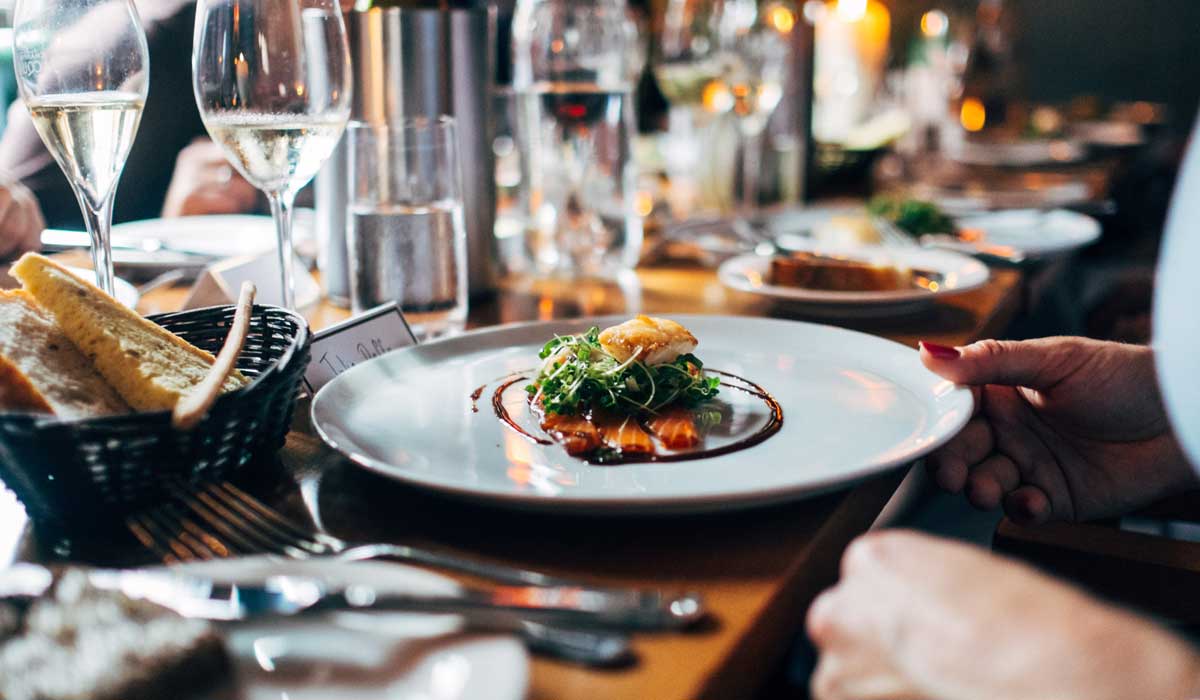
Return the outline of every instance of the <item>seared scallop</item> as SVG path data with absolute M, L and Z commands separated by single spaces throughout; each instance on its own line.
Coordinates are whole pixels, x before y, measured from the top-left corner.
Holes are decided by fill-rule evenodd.
M 693 352 L 699 343 L 691 332 L 675 321 L 639 315 L 635 318 L 616 326 L 605 329 L 599 336 L 599 342 L 606 352 L 622 363 L 636 356 L 642 362 L 648 365 L 658 365 L 672 362 L 681 355 Z

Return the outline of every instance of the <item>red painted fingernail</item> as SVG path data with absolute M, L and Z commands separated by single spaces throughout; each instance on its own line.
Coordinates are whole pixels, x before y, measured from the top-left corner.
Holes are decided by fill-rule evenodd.
M 942 360 L 955 360 L 961 358 L 961 352 L 956 348 L 935 343 L 920 341 L 920 346 L 934 358 Z

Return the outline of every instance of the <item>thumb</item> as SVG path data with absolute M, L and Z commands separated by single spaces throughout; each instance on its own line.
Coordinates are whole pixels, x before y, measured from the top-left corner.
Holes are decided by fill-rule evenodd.
M 1048 390 L 1069 376 L 1081 360 L 1078 344 L 1067 338 L 1050 338 L 1027 341 L 1011 341 L 985 340 L 959 348 L 952 348 L 922 341 L 920 355 L 925 366 L 935 373 L 958 384 L 1019 386 L 1041 391 Z

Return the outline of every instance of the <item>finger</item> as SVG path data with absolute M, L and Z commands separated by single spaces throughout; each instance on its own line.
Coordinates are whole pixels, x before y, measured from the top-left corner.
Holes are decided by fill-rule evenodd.
M 994 510 L 1000 506 L 1006 494 L 1018 488 L 1021 482 L 1020 470 L 1011 458 L 1002 454 L 993 454 L 970 470 L 966 490 L 968 501 L 978 508 L 984 510 Z
M 1048 521 L 1052 514 L 1051 502 L 1046 493 L 1039 487 L 1027 485 L 1014 490 L 1004 498 L 1004 510 L 1007 516 L 1017 523 L 1023 525 L 1029 525 L 1040 524 Z
M 921 359 L 930 370 L 959 384 L 970 385 L 996 384 L 1010 386 L 1022 386 L 1040 390 L 1050 389 L 1071 374 L 1079 365 L 1078 343 L 1070 339 L 1054 338 L 1030 341 L 1011 341 L 985 340 L 960 348 L 954 348 L 921 342 Z
M 970 467 L 984 460 L 994 450 L 994 436 L 991 426 L 985 418 L 976 418 L 971 420 L 963 430 L 945 445 L 927 457 L 927 468 L 941 489 L 951 493 L 958 493 L 962 491 L 967 481 Z
M 822 593 L 811 604 L 806 615 L 805 625 L 806 631 L 810 639 L 818 649 L 825 647 L 835 638 L 837 599 L 837 589 L 833 588 Z

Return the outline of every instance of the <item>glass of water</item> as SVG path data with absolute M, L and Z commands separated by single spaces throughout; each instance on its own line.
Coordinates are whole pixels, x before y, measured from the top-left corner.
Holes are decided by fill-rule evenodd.
M 384 124 L 355 122 L 347 128 L 350 204 L 347 222 L 347 238 L 352 303 L 355 313 L 392 301 L 398 303 L 416 334 L 424 340 L 462 331 L 468 311 L 466 249 L 461 170 L 457 151 L 454 119 L 445 116 L 434 119 L 404 119 Z

